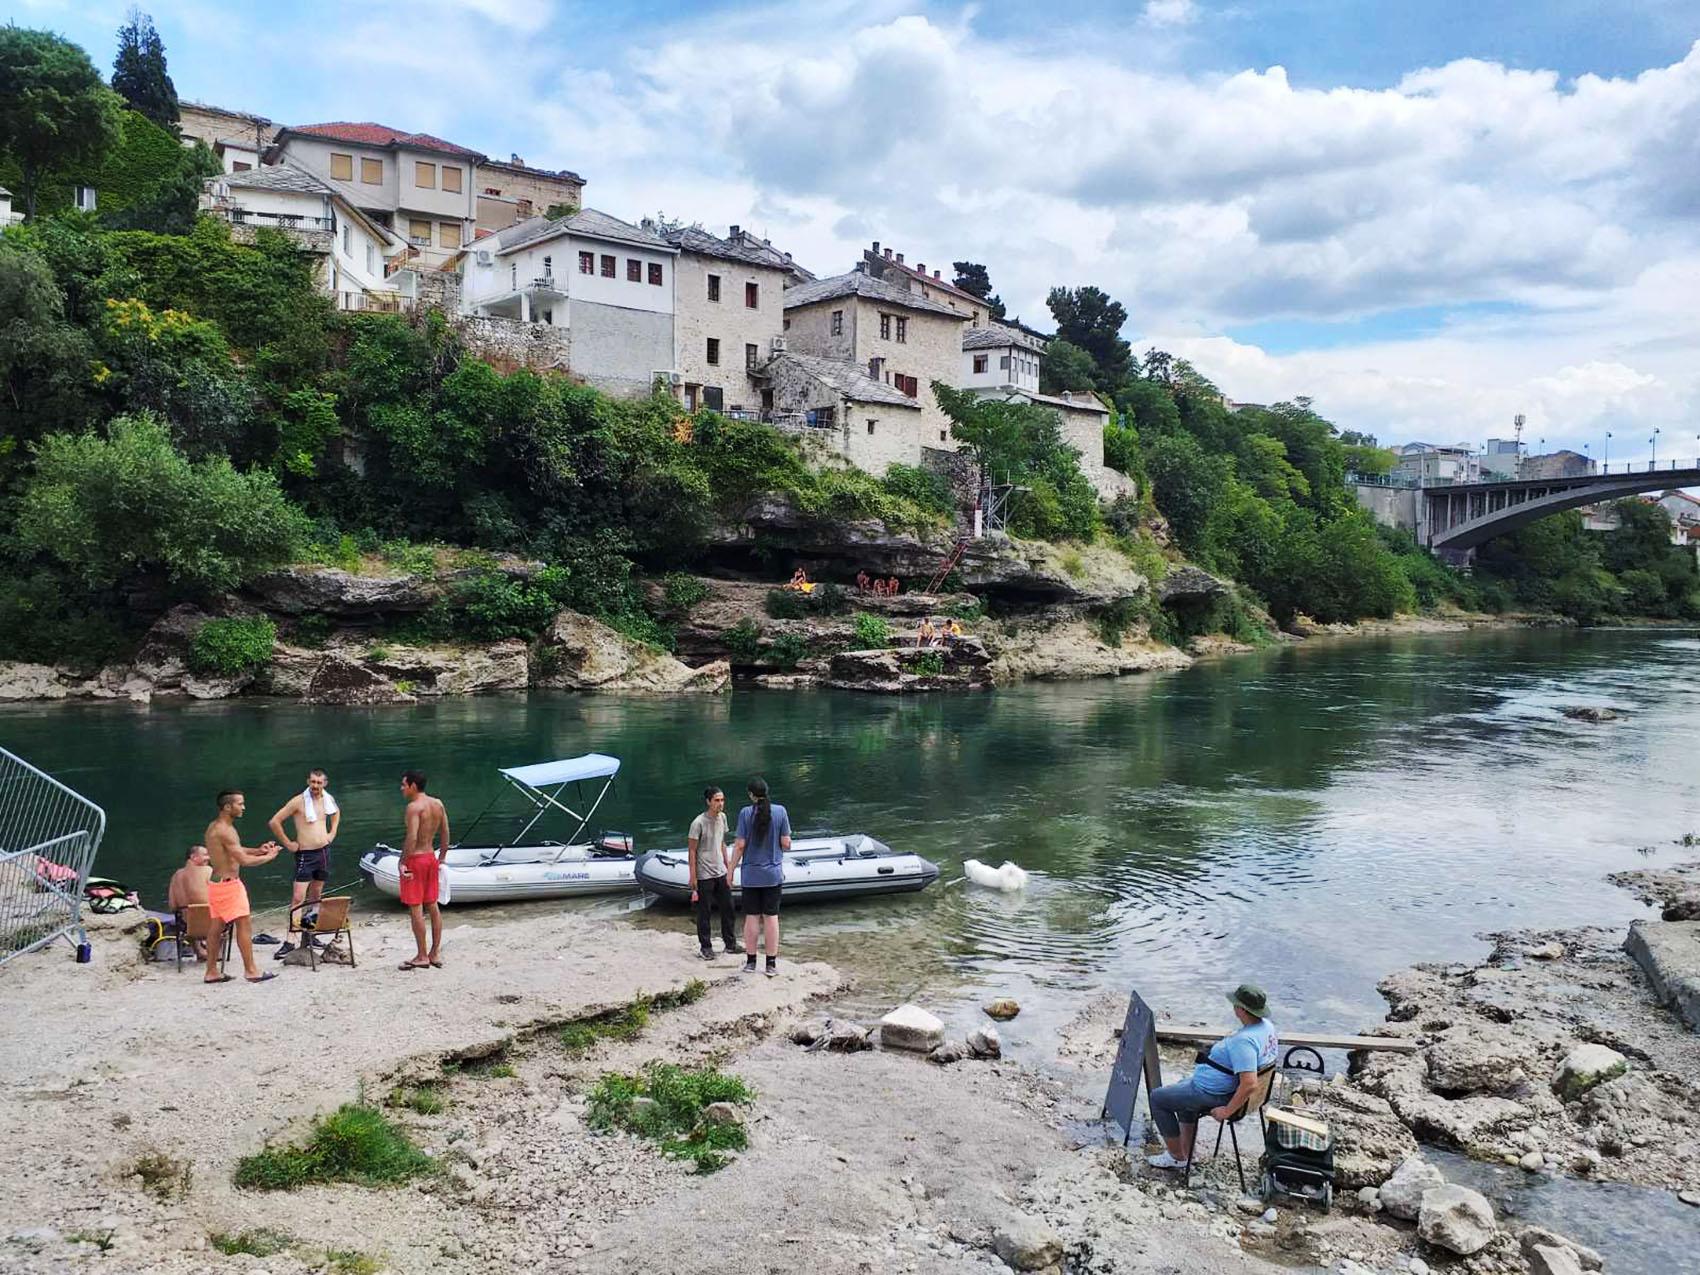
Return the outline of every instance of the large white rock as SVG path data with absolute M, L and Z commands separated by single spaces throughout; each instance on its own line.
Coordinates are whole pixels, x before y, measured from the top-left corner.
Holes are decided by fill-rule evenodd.
M 1528 1252 L 1530 1275 L 1583 1275 L 1585 1269 L 1576 1254 L 1567 1247 L 1537 1245 Z
M 903 1004 L 881 1019 L 881 1043 L 883 1047 L 928 1052 L 943 1041 L 943 1024 L 936 1016 L 914 1004 Z
M 1428 1191 L 1446 1184 L 1440 1171 L 1419 1156 L 1411 1156 L 1402 1162 L 1392 1176 L 1381 1185 L 1378 1198 L 1383 1210 L 1395 1217 L 1408 1221 L 1415 1221 L 1418 1217 L 1424 1196 Z
M 1009 1267 L 1017 1271 L 1044 1271 L 1057 1267 L 1062 1258 L 1062 1243 L 1056 1234 L 1032 1218 L 1019 1215 L 1009 1222 L 996 1228 L 994 1235 L 994 1251 Z
M 1624 1055 L 1606 1046 L 1595 1043 L 1581 1044 L 1569 1053 L 1559 1065 L 1552 1078 L 1552 1089 L 1567 1101 L 1577 1099 L 1596 1085 L 1624 1074 L 1628 1068 L 1628 1060 Z
M 996 1027 L 989 1024 L 975 1029 L 967 1035 L 966 1043 L 969 1054 L 975 1058 L 995 1059 L 1001 1057 L 1001 1040 Z
M 1430 1189 L 1423 1195 L 1418 1217 L 1418 1233 L 1420 1238 L 1431 1245 L 1462 1256 L 1468 1256 L 1480 1251 L 1492 1240 L 1496 1229 L 1494 1213 L 1488 1201 L 1478 1192 L 1458 1185 L 1448 1184 Z

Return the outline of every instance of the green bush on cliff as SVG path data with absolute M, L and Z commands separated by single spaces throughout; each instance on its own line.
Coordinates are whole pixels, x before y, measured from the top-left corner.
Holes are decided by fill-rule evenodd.
M 210 619 L 198 629 L 190 642 L 189 665 L 195 672 L 231 678 L 264 667 L 270 660 L 276 636 L 275 623 L 264 617 L 236 617 Z
M 431 635 L 447 639 L 488 642 L 517 637 L 529 639 L 538 635 L 561 607 L 549 585 L 554 581 L 560 588 L 565 576 L 560 575 L 529 581 L 515 580 L 497 571 L 481 572 L 451 585 L 448 594 L 435 603 L 426 617 Z
M 722 639 L 734 663 L 742 665 L 753 665 L 759 656 L 761 639 L 760 631 L 754 622 L 746 617 L 723 632 Z
M 865 650 L 887 648 L 891 642 L 891 629 L 889 623 L 885 617 L 867 613 L 860 613 L 854 619 L 854 637 L 858 648 Z

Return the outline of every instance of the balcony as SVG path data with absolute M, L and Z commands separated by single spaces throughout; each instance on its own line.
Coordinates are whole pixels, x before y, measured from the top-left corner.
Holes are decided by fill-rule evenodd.
M 318 230 L 329 231 L 334 229 L 333 218 L 259 211 L 236 207 L 230 207 L 219 211 L 234 225 L 270 226 L 282 230 Z

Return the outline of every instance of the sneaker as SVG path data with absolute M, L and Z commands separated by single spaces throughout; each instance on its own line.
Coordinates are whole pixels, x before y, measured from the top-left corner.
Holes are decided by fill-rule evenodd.
M 734 941 L 725 945 L 724 948 L 725 953 L 731 955 L 743 955 L 743 949 L 740 944 Z
M 777 974 L 777 962 L 775 958 L 768 958 L 765 967 L 765 973 L 767 977 L 775 977 Z
M 752 956 L 748 956 L 742 968 L 742 972 L 747 973 L 756 973 L 757 965 L 756 957 Z
M 1156 1169 L 1185 1169 L 1187 1161 L 1176 1159 L 1166 1150 L 1159 1154 L 1147 1157 L 1148 1165 Z
M 702 947 L 699 952 L 700 959 L 707 961 L 711 961 L 715 959 L 715 955 L 712 949 L 708 947 Z
M 296 950 L 296 946 L 291 942 L 285 941 L 278 948 L 274 955 L 274 959 L 280 959 L 292 952 Z

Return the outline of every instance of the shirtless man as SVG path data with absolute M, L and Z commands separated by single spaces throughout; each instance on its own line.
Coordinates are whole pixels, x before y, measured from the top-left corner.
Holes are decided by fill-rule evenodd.
M 308 773 L 306 790 L 296 795 L 270 818 L 269 827 L 274 836 L 295 858 L 290 918 L 298 923 L 305 914 L 300 910 L 304 901 L 315 906 L 322 896 L 329 874 L 329 850 L 340 825 L 340 808 L 327 791 L 327 777 L 324 769 L 316 768 Z M 294 819 L 294 838 L 287 835 L 284 826 L 285 819 Z M 294 948 L 287 941 L 279 950 L 280 957 Z
M 417 956 L 400 964 L 402 971 L 442 966 L 440 955 L 442 924 L 438 898 L 439 868 L 451 844 L 448 815 L 441 800 L 425 795 L 426 777 L 420 771 L 410 770 L 403 774 L 400 787 L 407 804 L 404 813 L 405 834 L 400 864 L 400 899 L 409 909 L 411 926 L 417 945 Z M 430 919 L 430 949 L 426 947 L 426 908 Z
M 206 889 L 212 924 L 207 944 L 205 981 L 212 984 L 230 981 L 232 976 L 221 972 L 218 963 L 224 927 L 233 925 L 248 982 L 267 981 L 277 976 L 273 972 L 259 973 L 252 947 L 250 908 L 246 889 L 240 878 L 241 867 L 270 863 L 282 850 L 276 842 L 268 842 L 257 849 L 243 848 L 234 822 L 245 812 L 245 798 L 239 790 L 224 790 L 217 795 L 218 814 L 205 832 L 205 843 L 210 856 L 212 872 Z
M 188 906 L 208 903 L 207 885 L 211 872 L 208 849 L 203 845 L 189 847 L 184 865 L 173 874 L 168 885 L 167 910 L 181 914 Z M 205 959 L 204 940 L 195 940 L 193 945 L 197 959 Z

